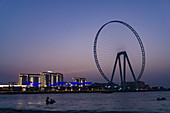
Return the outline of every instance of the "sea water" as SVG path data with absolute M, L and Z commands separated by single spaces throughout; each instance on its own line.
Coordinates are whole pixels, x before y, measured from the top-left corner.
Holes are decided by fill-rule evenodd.
M 0 96 L 0 112 L 38 112 L 57 112 L 80 113 L 98 112 L 121 113 L 170 113 L 170 91 L 164 91 L 160 92 L 118 92 L 105 94 L 103 93 L 72 93 L 50 94 L 14 94 L 16 95 L 2 94 Z M 46 105 L 46 98 L 48 97 L 57 101 L 53 104 L 50 104 Z M 158 101 L 155 100 L 159 97 L 164 97 L 168 100 Z

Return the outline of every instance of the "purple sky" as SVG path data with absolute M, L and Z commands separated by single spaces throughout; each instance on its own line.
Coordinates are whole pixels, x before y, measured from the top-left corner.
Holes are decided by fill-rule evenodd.
M 141 80 L 152 86 L 160 86 L 170 87 L 170 59 L 169 61 L 170 53 L 169 49 L 170 47 L 170 21 L 170 13 L 169 0 L 143 0 L 141 1 L 131 0 L 80 0 L 13 0 L 0 0 L 0 74 L 0 82 L 5 82 L 18 81 L 18 73 L 39 73 L 45 71 L 51 70 L 54 72 L 59 72 L 64 74 L 64 79 L 70 81 L 72 77 L 76 76 L 79 77 L 86 77 L 88 81 L 97 82 L 103 82 L 105 81 L 97 70 L 93 56 L 93 44 L 95 36 L 100 27 L 105 23 L 112 20 L 120 20 L 125 22 L 132 26 L 139 34 L 144 45 L 146 54 L 146 67 Z

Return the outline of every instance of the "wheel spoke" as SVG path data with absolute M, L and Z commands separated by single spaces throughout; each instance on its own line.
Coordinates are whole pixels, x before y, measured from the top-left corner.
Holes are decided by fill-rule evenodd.
M 138 81 L 141 77 L 144 71 L 145 65 L 145 53 L 143 44 L 139 36 L 135 30 L 129 25 L 126 23 L 122 21 L 119 21 L 115 20 L 117 21 L 112 21 L 108 22 L 101 27 L 97 33 L 94 41 L 94 45 L 93 49 L 94 53 L 94 57 L 96 65 L 100 73 L 107 82 L 112 82 L 115 73 L 116 67 L 117 63 L 119 63 L 119 69 L 121 78 L 121 82 L 126 82 L 127 76 L 130 74 L 126 72 L 126 67 L 129 65 L 130 70 L 132 75 L 135 82 Z M 125 27 L 129 29 L 125 31 L 128 32 L 130 31 L 133 34 L 129 34 L 126 38 L 126 35 L 123 35 L 122 29 L 118 31 L 112 32 L 117 29 L 108 25 L 114 24 L 112 23 L 116 23 L 119 25 L 127 26 Z M 116 55 L 121 53 L 121 51 L 123 51 L 128 52 L 126 53 L 124 53 L 124 57 L 121 63 L 121 60 L 120 55 L 116 57 Z M 106 34 L 103 34 L 103 31 L 106 31 Z M 108 26 L 108 29 L 106 29 L 106 26 Z M 119 36 L 116 34 L 120 34 L 120 36 Z M 129 56 L 127 56 L 127 53 L 128 53 Z M 123 65 L 120 64 L 123 62 Z M 115 34 L 116 36 L 112 36 Z M 135 71 L 138 70 L 138 72 Z M 136 73 L 136 77 L 135 75 Z

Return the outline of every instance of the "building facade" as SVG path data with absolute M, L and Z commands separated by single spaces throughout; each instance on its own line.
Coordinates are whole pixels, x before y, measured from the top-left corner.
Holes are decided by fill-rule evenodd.
M 73 79 L 72 77 L 73 82 L 77 82 L 82 83 L 86 82 L 86 78 L 73 77 Z
M 72 86 L 81 86 L 82 87 L 86 85 L 85 82 L 86 84 L 86 78 L 73 77 L 72 79 L 73 83 Z
M 20 73 L 19 76 L 19 85 L 26 85 L 30 87 L 53 87 L 55 83 L 60 82 L 64 81 L 63 80 L 63 74 L 59 73 L 45 72 L 43 72 L 39 74 L 34 74 Z

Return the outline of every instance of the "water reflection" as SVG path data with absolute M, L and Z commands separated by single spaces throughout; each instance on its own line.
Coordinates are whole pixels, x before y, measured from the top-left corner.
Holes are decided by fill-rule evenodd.
M 93 111 L 91 110 L 100 111 L 150 111 L 158 112 L 163 111 L 170 111 L 170 92 L 144 92 L 136 93 L 130 92 L 128 93 L 117 93 L 107 94 L 95 93 L 89 94 L 91 93 L 71 94 L 39 94 L 33 95 L 35 94 L 21 95 L 0 95 L 1 96 L 0 101 L 0 108 L 6 108 L 21 109 L 30 110 L 28 109 L 35 110 L 41 110 L 56 111 L 60 111 L 77 110 L 75 111 L 84 110 L 88 110 Z M 57 102 L 53 104 L 46 105 L 46 98 L 47 96 L 55 100 Z M 169 100 L 163 101 L 156 101 L 155 99 L 160 95 L 167 98 Z

